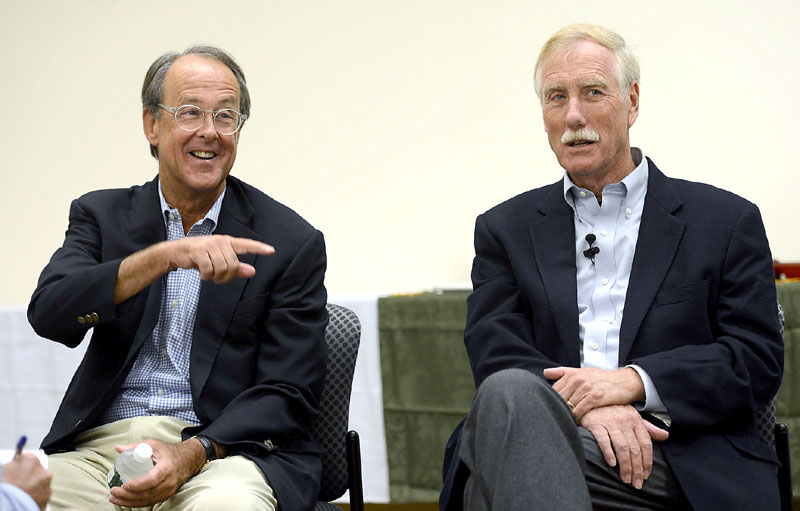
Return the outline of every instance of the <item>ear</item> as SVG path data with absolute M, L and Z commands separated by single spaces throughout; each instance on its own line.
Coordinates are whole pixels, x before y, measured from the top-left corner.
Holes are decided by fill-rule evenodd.
M 629 98 L 630 103 L 629 116 L 628 127 L 630 128 L 638 117 L 639 103 L 639 87 L 638 82 L 633 81 L 629 88 Z
M 144 108 L 142 116 L 143 120 L 143 128 L 145 136 L 151 145 L 158 147 L 158 140 L 159 124 L 157 120 L 147 108 Z

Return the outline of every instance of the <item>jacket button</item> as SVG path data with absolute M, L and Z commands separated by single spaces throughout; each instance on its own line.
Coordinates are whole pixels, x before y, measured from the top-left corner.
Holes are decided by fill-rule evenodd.
M 265 440 L 264 443 L 267 448 L 271 450 L 275 447 L 274 446 L 271 440 L 267 439 L 269 440 Z
M 99 315 L 95 312 L 94 311 L 91 315 L 92 320 L 95 322 L 99 322 Z
M 84 316 L 85 322 L 91 324 L 93 321 L 91 315 L 87 314 Z
M 83 325 L 87 322 L 86 321 L 83 316 L 78 316 L 77 318 L 77 322 L 82 325 Z

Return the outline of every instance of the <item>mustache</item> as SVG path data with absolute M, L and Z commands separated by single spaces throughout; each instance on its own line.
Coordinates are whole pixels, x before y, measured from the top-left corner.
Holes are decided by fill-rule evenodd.
M 561 138 L 561 143 L 566 144 L 578 140 L 591 142 L 595 142 L 599 140 L 599 134 L 591 129 L 583 128 L 578 130 L 567 129 Z

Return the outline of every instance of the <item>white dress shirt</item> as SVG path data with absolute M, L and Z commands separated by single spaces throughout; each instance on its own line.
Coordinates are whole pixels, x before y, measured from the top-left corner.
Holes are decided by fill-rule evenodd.
M 580 366 L 607 369 L 619 369 L 619 337 L 625 302 L 647 188 L 649 169 L 644 153 L 638 148 L 630 148 L 636 168 L 620 182 L 605 186 L 602 192 L 602 206 L 591 191 L 579 187 L 564 173 L 564 198 L 574 211 L 575 249 L 577 272 L 577 297 L 579 317 L 579 333 L 582 341 Z M 654 412 L 667 412 L 651 379 L 643 369 L 635 365 L 630 365 L 640 376 L 645 387 L 646 403 L 635 403 L 637 409 Z M 592 246 L 601 249 L 592 259 L 583 254 L 590 247 L 585 237 L 589 234 L 596 235 Z

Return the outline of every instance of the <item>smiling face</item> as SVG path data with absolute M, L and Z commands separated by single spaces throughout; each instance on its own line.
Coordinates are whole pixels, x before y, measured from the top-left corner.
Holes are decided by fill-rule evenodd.
M 211 113 L 206 113 L 204 124 L 197 131 L 189 132 L 178 127 L 172 114 L 163 109 L 157 120 L 146 108 L 143 113 L 144 132 L 149 142 L 158 148 L 159 176 L 165 197 L 171 205 L 178 207 L 183 204 L 216 199 L 225 188 L 225 181 L 235 161 L 239 134 L 241 130 L 232 135 L 221 135 L 216 132 Z M 170 108 L 190 104 L 208 111 L 230 108 L 240 109 L 240 93 L 237 80 L 225 64 L 209 56 L 190 54 L 178 58 L 169 69 L 165 77 L 161 102 Z
M 591 40 L 583 39 L 563 50 L 554 52 L 542 65 L 542 103 L 544 123 L 550 145 L 559 162 L 576 184 L 598 193 L 606 184 L 618 182 L 635 168 L 631 157 L 628 131 L 638 117 L 638 84 L 634 82 L 626 94 L 620 87 L 617 76 L 617 62 L 613 51 Z

